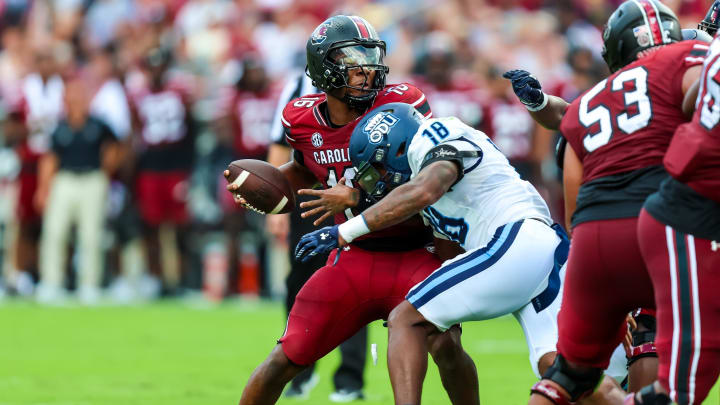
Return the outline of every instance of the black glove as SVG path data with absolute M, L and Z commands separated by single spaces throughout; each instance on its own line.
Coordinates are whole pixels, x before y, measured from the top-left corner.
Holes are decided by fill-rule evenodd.
M 511 70 L 503 74 L 503 77 L 510 80 L 512 84 L 513 90 L 521 102 L 527 106 L 530 110 L 535 111 L 541 107 L 545 101 L 545 95 L 542 91 L 540 83 L 535 76 L 524 70 Z

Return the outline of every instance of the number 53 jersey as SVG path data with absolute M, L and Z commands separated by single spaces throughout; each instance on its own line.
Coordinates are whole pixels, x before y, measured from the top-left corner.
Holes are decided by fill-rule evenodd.
M 450 160 L 462 165 L 462 174 L 445 195 L 423 211 L 423 217 L 432 227 L 436 236 L 457 242 L 468 251 L 484 246 L 491 240 L 495 231 L 501 226 L 527 218 L 536 218 L 551 226 L 552 222 L 546 203 L 530 183 L 521 179 L 507 159 L 484 133 L 470 127 L 454 117 L 425 120 L 412 139 L 408 151 L 408 161 L 414 178 L 425 166 L 439 160 Z
M 636 217 L 646 197 L 658 188 L 660 182 L 667 176 L 661 162 L 676 128 L 689 119 L 682 112 L 683 95 L 682 84 L 683 76 L 688 69 L 702 64 L 709 44 L 699 41 L 683 41 L 650 49 L 648 54 L 623 68 L 590 89 L 571 103 L 562 119 L 560 131 L 582 163 L 583 169 L 582 185 L 578 194 L 577 207 L 572 220 L 573 226 L 585 221 Z

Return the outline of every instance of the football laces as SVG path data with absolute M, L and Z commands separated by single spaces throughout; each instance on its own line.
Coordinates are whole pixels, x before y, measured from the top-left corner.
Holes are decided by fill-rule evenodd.
M 257 212 L 261 214 L 266 215 L 266 212 L 257 208 L 246 202 L 246 203 L 240 205 L 247 209 Z M 236 194 L 237 196 L 241 198 L 244 198 L 241 194 L 237 193 Z

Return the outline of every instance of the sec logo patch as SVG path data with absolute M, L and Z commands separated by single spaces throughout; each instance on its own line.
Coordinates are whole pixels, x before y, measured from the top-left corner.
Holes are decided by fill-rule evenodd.
M 311 142 L 314 147 L 318 148 L 322 146 L 323 144 L 323 140 L 322 135 L 318 132 L 316 132 L 312 134 L 311 138 Z

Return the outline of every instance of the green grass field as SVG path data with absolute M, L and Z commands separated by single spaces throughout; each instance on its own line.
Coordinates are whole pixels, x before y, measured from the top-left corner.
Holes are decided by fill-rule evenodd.
M 284 316 L 281 306 L 275 303 L 225 304 L 219 307 L 207 308 L 175 302 L 167 302 L 137 307 L 114 307 L 82 308 L 78 307 L 44 308 L 31 303 L 12 301 L 0 303 L 0 405 L 42 404 L 47 405 L 191 405 L 236 404 L 245 381 L 256 365 L 267 355 L 284 328 Z M 525 404 L 534 378 L 528 364 L 527 352 L 521 330 L 511 316 L 492 321 L 465 324 L 463 337 L 464 345 L 478 365 L 481 399 L 484 405 Z M 386 368 L 386 330 L 377 322 L 372 325 L 369 340 L 378 344 L 379 360 L 376 366 L 369 362 L 366 372 L 365 405 L 392 404 L 392 395 Z M 329 404 L 328 396 L 332 390 L 331 375 L 339 360 L 335 352 L 319 362 L 320 382 L 307 401 L 281 400 L 280 404 Z M 435 367 L 431 364 L 424 391 L 424 404 L 447 404 L 448 400 L 441 387 Z M 705 404 L 718 405 L 720 401 L 716 387 Z

